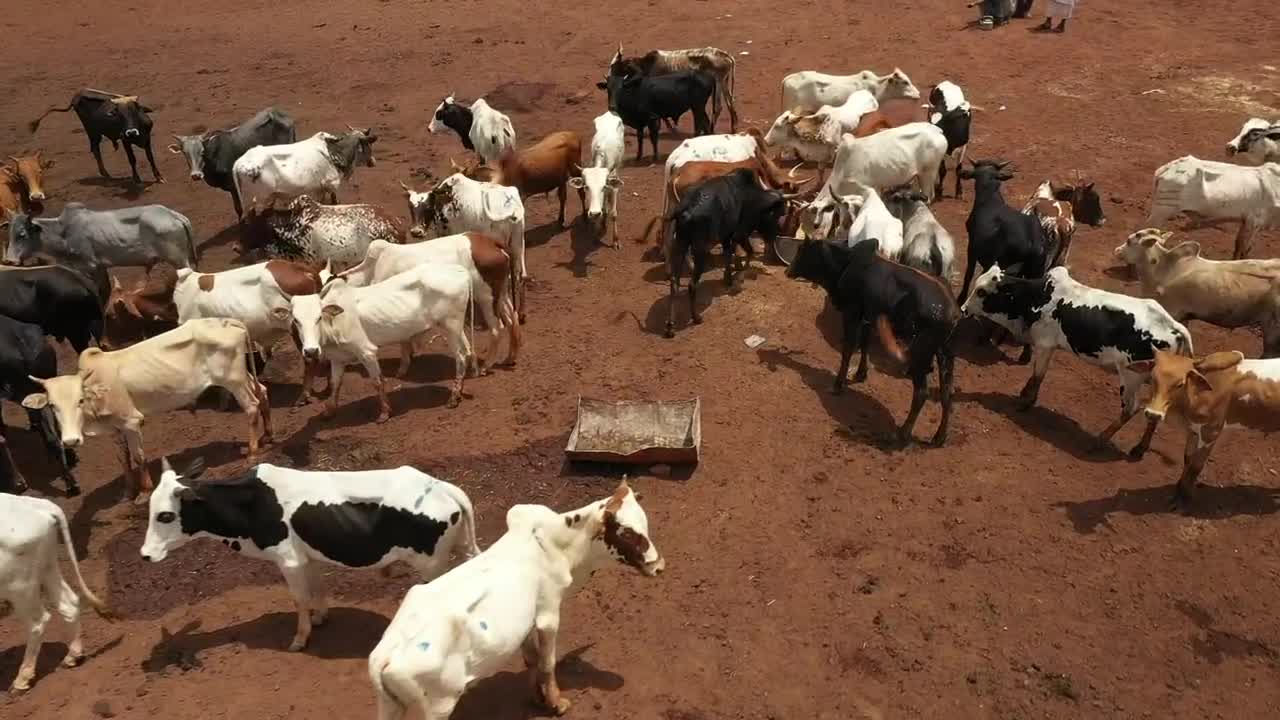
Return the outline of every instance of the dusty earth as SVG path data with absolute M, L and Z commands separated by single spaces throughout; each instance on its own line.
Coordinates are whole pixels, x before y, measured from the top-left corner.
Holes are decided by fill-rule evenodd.
M 909 405 L 909 383 L 882 369 L 842 398 L 829 395 L 838 331 L 819 290 L 786 280 L 778 266 L 756 267 L 732 293 L 708 276 L 706 324 L 659 337 L 667 306 L 660 268 L 630 239 L 620 252 L 598 247 L 580 224 L 564 232 L 554 225 L 554 200 L 529 202 L 532 285 L 526 350 L 517 368 L 473 381 L 460 409 L 445 409 L 450 361 L 424 355 L 392 399 L 396 416 L 379 427 L 368 381 L 352 377 L 337 420 L 290 408 L 298 390 L 291 353 L 273 371 L 278 438 L 272 462 L 319 469 L 413 464 L 462 486 L 477 504 L 484 543 L 498 537 L 509 504 L 536 501 L 564 509 L 608 493 L 624 469 L 568 467 L 562 452 L 578 398 L 703 398 L 704 460 L 693 473 L 635 474 L 669 572 L 655 581 L 620 571 L 602 573 L 566 606 L 560 675 L 578 718 L 717 720 L 725 718 L 1272 718 L 1280 711 L 1277 520 L 1280 459 L 1275 439 L 1235 432 L 1215 451 L 1194 513 L 1168 513 L 1169 487 L 1180 467 L 1181 432 L 1164 427 L 1146 460 L 1130 465 L 1118 452 L 1090 453 L 1092 438 L 1117 412 L 1117 383 L 1103 372 L 1060 355 L 1035 410 L 1019 413 L 1012 398 L 1029 372 L 993 349 L 962 346 L 951 440 L 943 450 L 892 450 L 889 435 Z M 1034 35 L 1027 20 L 989 34 L 963 28 L 972 16 L 958 0 L 909 3 L 727 2 L 570 3 L 472 2 L 209 2 L 142 0 L 68 4 L 10 0 L 3 17 L 6 51 L 0 55 L 0 151 L 41 150 L 57 163 L 46 179 L 54 213 L 69 199 L 103 207 L 162 202 L 193 218 L 210 269 L 229 266 L 236 232 L 228 196 L 188 181 L 182 160 L 163 151 L 169 135 L 229 125 L 274 102 L 298 117 L 300 134 L 371 123 L 380 133 L 377 168 L 360 170 L 341 197 L 402 207 L 401 180 L 423 184 L 465 155 L 455 137 L 428 134 L 429 113 L 444 95 L 481 96 L 510 113 L 522 142 L 568 127 L 588 135 L 605 102 L 594 86 L 614 49 L 719 45 L 737 55 L 743 117 L 762 125 L 775 114 L 780 76 L 797 69 L 905 68 L 921 87 L 946 77 L 964 85 L 978 110 L 973 155 L 1011 158 L 1020 170 L 1009 193 L 1020 200 L 1041 179 L 1084 170 L 1102 187 L 1110 223 L 1078 233 L 1073 273 L 1104 288 L 1139 291 L 1112 268 L 1111 250 L 1145 218 L 1153 168 L 1186 152 L 1216 159 L 1247 116 L 1280 117 L 1279 25 L 1266 2 L 1084 2 L 1065 36 Z M 337 610 L 304 654 L 287 653 L 293 609 L 274 567 L 238 558 L 216 543 L 196 543 L 155 567 L 139 561 L 145 514 L 126 504 L 112 443 L 97 439 L 84 450 L 82 499 L 63 500 L 89 580 L 125 617 L 115 624 L 87 618 L 88 663 L 62 670 L 65 628 L 52 622 L 32 692 L 0 703 L 4 719 L 372 717 L 365 661 L 411 579 L 330 572 Z M 157 148 L 168 183 L 138 189 L 98 178 L 75 117 L 53 115 L 33 138 L 23 124 L 83 85 L 139 94 L 155 108 Z M 152 457 L 206 458 L 218 474 L 243 466 L 244 420 L 212 409 L 151 420 L 145 438 Z M 507 720 L 532 714 L 525 679 L 515 666 L 471 689 L 454 718 Z M 658 206 L 660 168 L 646 162 L 626 168 L 622 229 L 633 238 Z M 1259 336 L 1195 325 L 1196 348 L 1260 350 Z M 0 623 L 0 685 L 9 685 L 25 635 L 11 618 Z M 14 432 L 19 462 L 34 479 L 51 476 L 30 435 Z M 935 210 L 961 241 L 968 202 L 946 198 Z M 1231 229 L 1194 230 L 1213 258 L 1229 254 Z M 1280 256 L 1280 235 L 1261 239 L 1256 255 Z M 932 434 L 939 412 L 930 402 L 916 435 Z M 107 152 L 108 168 L 123 177 L 124 154 Z M 768 343 L 749 351 L 742 339 L 758 332 Z M 1139 433 L 1136 424 L 1120 435 L 1126 450 Z

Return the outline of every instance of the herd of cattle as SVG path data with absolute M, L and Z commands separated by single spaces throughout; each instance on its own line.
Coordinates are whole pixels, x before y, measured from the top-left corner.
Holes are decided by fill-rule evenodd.
M 565 130 L 522 146 L 509 117 L 480 98 L 469 105 L 447 96 L 432 114 L 431 133 L 453 131 L 478 158 L 423 192 L 405 185 L 409 224 L 377 205 L 337 205 L 339 189 L 359 166 L 373 166 L 376 135 L 369 127 L 297 139 L 293 117 L 272 107 L 231 129 L 175 138 L 170 150 L 185 157 L 192 179 L 230 193 L 239 222 L 240 253 L 262 261 L 220 272 L 203 272 L 191 221 L 159 204 L 99 211 L 68 201 L 58 216 L 45 216 L 40 154 L 13 159 L 0 170 L 0 200 L 8 227 L 0 280 L 0 398 L 21 402 L 74 496 L 76 451 L 87 435 L 118 435 L 128 493 L 150 506 L 142 557 L 155 562 L 194 537 L 216 537 L 236 552 L 277 562 L 297 603 L 298 624 L 290 649 L 301 650 L 327 613 L 314 561 L 365 569 L 405 560 L 428 581 L 411 589 L 368 662 L 381 719 L 392 720 L 417 707 L 429 718 L 446 719 L 469 682 L 498 671 L 518 649 L 533 672 L 541 702 L 558 714 L 569 707 L 555 680 L 560 601 L 597 568 L 617 561 L 652 577 L 664 569 L 638 498 L 625 482 L 609 497 L 568 512 L 522 504 L 507 511 L 507 532 L 484 552 L 476 545 L 474 509 L 462 489 L 408 467 L 360 472 L 310 472 L 259 464 L 232 478 L 200 481 L 201 464 L 177 472 L 166 459 L 157 485 L 148 474 L 143 421 L 191 406 L 210 387 L 229 391 L 248 418 L 249 455 L 272 442 L 271 407 L 256 358 L 290 337 L 304 360 L 302 403 L 314 399 L 314 376 L 330 365 L 326 413 L 335 412 L 346 365 L 361 363 L 378 391 L 380 423 L 391 415 L 378 362 L 380 349 L 399 345 L 403 374 L 419 340 L 441 334 L 457 364 L 449 405 L 460 403 L 464 379 L 499 362 L 515 364 L 526 316 L 525 199 L 556 191 L 561 226 L 571 186 L 600 240 L 615 246 L 627 127 L 635 130 L 639 159 L 647 131 L 656 160 L 659 126 L 692 114 L 695 132 L 665 158 L 662 212 L 654 219 L 671 282 L 666 336 L 675 334 L 680 278 L 690 263 L 689 321 L 701 323 L 695 292 L 712 250 L 719 246 L 730 286 L 741 247 L 751 262 L 757 232 L 794 278 L 821 285 L 842 315 L 844 337 L 834 391 L 844 390 L 854 349 L 861 351 L 854 382 L 866 379 L 871 335 L 908 368 L 915 392 L 898 438 L 908 444 L 936 365 L 943 413 L 932 443 L 944 444 L 951 415 L 957 323 L 967 315 L 1020 342 L 1033 371 L 1019 397 L 1033 405 L 1053 354 L 1061 349 L 1120 375 L 1121 416 L 1098 436 L 1103 445 L 1142 408 L 1138 391 L 1150 383 L 1146 432 L 1131 454 L 1141 456 L 1167 414 L 1187 423 L 1187 450 L 1174 501 L 1186 505 L 1212 447 L 1228 424 L 1280 431 L 1280 260 L 1248 259 L 1257 231 L 1280 224 L 1280 122 L 1250 119 L 1227 149 L 1248 166 L 1183 157 L 1157 169 L 1149 227 L 1133 233 L 1114 254 L 1134 269 L 1149 300 L 1089 287 L 1070 276 L 1070 250 L 1077 223 L 1104 224 L 1102 201 L 1089 179 L 1042 183 L 1025 204 L 1010 205 L 1001 188 L 1014 175 L 1007 162 L 965 159 L 975 111 L 958 85 L 942 80 L 923 96 L 903 70 L 842 76 L 806 71 L 783 78 L 781 114 L 768 130 L 737 130 L 734 57 L 713 47 L 625 56 L 620 46 L 600 81 L 609 109 L 596 119 L 585 167 L 579 134 Z M 74 630 L 66 665 L 84 657 L 78 626 L 81 599 L 105 614 L 106 607 L 85 585 L 72 551 L 76 590 L 63 581 L 56 559 L 59 536 L 70 551 L 66 517 L 52 501 L 0 493 L 0 597 L 28 627 L 28 645 L 12 689 L 30 687 L 51 601 Z M 136 97 L 83 89 L 59 112 L 76 111 L 102 176 L 101 140 L 122 143 L 138 183 L 134 146 L 144 151 L 156 179 L 150 110 Z M 1178 213 L 1241 223 L 1232 261 L 1203 259 L 1198 242 L 1172 243 L 1159 225 Z M 956 241 L 931 212 L 951 163 L 956 197 L 973 181 L 966 261 L 958 296 L 951 287 Z M 1262 360 L 1232 351 L 1195 358 L 1186 320 L 1262 329 Z M 112 269 L 165 263 L 177 271 L 166 285 L 123 288 Z M 0 490 L 22 492 L 24 480 L 0 435 Z M 76 372 L 60 375 L 49 339 L 68 342 L 80 355 Z M 723 108 L 729 111 L 731 134 L 711 134 Z M 473 347 L 477 324 L 489 335 L 484 353 Z M 816 164 L 816 176 L 798 177 L 804 163 Z

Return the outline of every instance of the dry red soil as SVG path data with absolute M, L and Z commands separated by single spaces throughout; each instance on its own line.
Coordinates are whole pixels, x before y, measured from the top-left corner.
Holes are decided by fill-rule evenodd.
M 891 450 L 890 435 L 909 407 L 909 382 L 880 369 L 840 398 L 827 393 L 837 361 L 838 326 L 820 291 L 756 264 L 733 293 L 708 275 L 706 323 L 662 339 L 667 302 L 662 270 L 628 239 L 620 252 L 596 246 L 582 226 L 555 227 L 554 199 L 529 201 L 532 285 L 526 351 L 516 369 L 473 380 L 459 409 L 445 409 L 450 360 L 424 355 L 392 399 L 395 417 L 379 426 L 368 381 L 351 377 L 337 419 L 290 407 L 297 392 L 292 352 L 272 371 L 278 444 L 268 460 L 300 467 L 347 469 L 413 464 L 462 486 L 476 502 L 484 544 L 498 537 L 509 504 L 536 501 L 564 509 L 608 493 L 622 471 L 568 467 L 562 452 L 578 398 L 703 398 L 703 463 L 691 474 L 635 475 L 669 571 L 659 579 L 604 571 L 565 606 L 560 676 L 577 718 L 704 720 L 735 718 L 1276 718 L 1280 712 L 1280 558 L 1276 537 L 1280 460 L 1275 439 L 1235 431 L 1216 448 L 1194 512 L 1172 515 L 1166 504 L 1181 463 L 1182 432 L 1165 426 L 1144 462 L 1089 451 L 1095 434 L 1118 412 L 1118 383 L 1104 372 L 1059 354 L 1035 411 L 1018 412 L 1013 398 L 1029 371 L 1008 361 L 1016 351 L 962 346 L 951 440 L 944 449 Z M 0 155 L 39 148 L 57 163 L 46 178 L 53 212 L 72 199 L 98 207 L 160 202 L 191 216 L 209 269 L 229 266 L 236 232 L 229 197 L 188 180 L 182 160 L 163 151 L 169 135 L 230 125 L 275 102 L 297 116 L 300 136 L 353 123 L 378 130 L 377 168 L 359 170 L 341 197 L 402 207 L 398 182 L 440 178 L 463 151 L 455 137 L 428 134 L 429 114 L 444 95 L 482 96 L 511 115 L 523 143 L 561 128 L 588 135 L 605 101 L 594 85 L 620 40 L 631 50 L 716 45 L 737 54 L 742 116 L 760 126 L 775 115 L 780 77 L 793 70 L 906 69 L 921 87 L 947 77 L 963 85 L 978 109 L 971 155 L 1011 158 L 1020 171 L 1008 194 L 1020 201 L 1041 179 L 1086 171 L 1102 188 L 1110 223 L 1077 234 L 1072 273 L 1103 288 L 1139 291 L 1112 267 L 1111 250 L 1145 219 L 1153 169 L 1187 152 L 1216 159 L 1247 116 L 1280 117 L 1280 24 L 1269 2 L 1084 2 L 1065 36 L 1030 34 L 1028 20 L 991 33 L 963 29 L 972 16 L 959 0 L 906 3 L 624 2 L 299 2 L 152 0 L 59 3 L 11 0 L 5 5 L 0 74 Z M 87 663 L 63 670 L 65 628 L 51 622 L 33 691 L 0 703 L 4 720 L 82 720 L 106 711 L 123 718 L 369 718 L 375 713 L 364 662 L 411 580 L 370 573 L 329 572 L 336 610 L 303 654 L 286 653 L 295 616 L 276 569 L 201 541 L 150 567 L 138 558 L 146 514 L 118 501 L 123 489 L 113 443 L 99 438 L 83 449 L 83 498 L 63 500 L 89 580 L 124 616 L 117 624 L 86 618 Z M 24 123 L 84 85 L 140 95 L 155 109 L 157 150 L 169 183 L 137 190 L 98 179 L 76 118 L 53 115 L 32 138 Z M 149 420 L 145 442 L 153 458 L 204 456 L 217 474 L 243 467 L 243 417 L 206 409 Z M 454 718 L 505 720 L 530 716 L 528 684 L 516 664 L 471 689 Z M 635 237 L 659 205 L 661 168 L 646 162 L 624 170 L 623 236 Z M 1258 334 L 1192 324 L 1198 350 L 1261 349 Z M 26 635 L 11 618 L 0 623 L 0 686 L 12 681 Z M 19 462 L 33 479 L 50 476 L 33 439 L 15 431 Z M 947 197 L 935 210 L 961 242 L 969 203 Z M 1231 229 L 1195 230 L 1211 258 L 1230 255 Z M 1261 237 L 1255 255 L 1280 256 L 1280 235 Z M 916 435 L 932 434 L 939 408 L 929 403 Z M 107 167 L 126 177 L 124 154 L 107 151 Z M 769 342 L 749 351 L 742 339 L 757 332 Z M 1137 423 L 1119 436 L 1125 449 L 1138 438 Z

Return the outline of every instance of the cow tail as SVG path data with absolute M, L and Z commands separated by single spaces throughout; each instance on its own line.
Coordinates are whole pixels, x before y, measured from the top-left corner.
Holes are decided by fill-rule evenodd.
M 942 278 L 944 271 L 944 260 L 940 249 L 936 241 L 931 244 L 929 251 L 929 259 L 933 274 L 938 278 Z M 944 280 L 949 283 L 949 278 Z
M 889 316 L 882 314 L 876 317 L 875 325 L 882 345 L 894 358 L 900 362 L 904 362 L 906 358 L 905 353 L 898 339 L 894 333 Z
M 459 521 L 463 535 L 462 540 L 464 544 L 463 551 L 467 559 L 474 557 L 480 553 L 476 537 L 475 519 L 473 506 L 468 496 L 459 488 L 451 484 L 443 483 L 443 488 L 459 507 L 461 516 Z
M 475 346 L 475 326 L 476 316 L 475 309 L 474 288 L 468 273 L 466 285 L 467 291 L 467 312 L 469 316 L 469 320 L 464 328 L 464 333 L 470 330 L 470 337 L 466 338 L 468 351 L 472 357 L 468 360 L 477 362 L 477 373 L 479 365 L 476 356 L 477 354 Z
M 192 269 L 196 269 L 200 260 L 200 251 L 194 239 L 194 235 L 192 226 L 189 220 L 184 218 L 183 228 L 186 235 L 190 260 L 192 264 Z
M 71 111 L 74 107 L 74 98 L 67 106 L 62 108 L 54 107 L 49 108 L 37 118 L 28 123 L 28 128 L 30 132 L 34 134 L 37 131 L 40 124 L 47 115 L 54 112 L 66 112 Z
M 391 659 L 384 660 L 382 666 L 375 671 L 370 672 L 370 678 L 379 699 L 379 704 L 383 706 L 390 704 L 404 711 L 408 711 L 415 705 L 425 710 L 427 703 L 427 699 L 424 691 L 412 677 L 406 678 L 394 670 L 390 670 Z
M 98 598 L 88 589 L 81 572 L 76 555 L 67 520 L 65 515 L 61 508 L 54 505 L 53 512 L 55 517 L 74 572 L 76 581 L 81 595 L 92 606 L 99 616 L 109 620 L 114 618 L 108 606 Z

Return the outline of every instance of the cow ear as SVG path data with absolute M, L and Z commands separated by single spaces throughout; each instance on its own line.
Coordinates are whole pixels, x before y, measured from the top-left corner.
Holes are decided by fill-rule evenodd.
M 40 159 L 40 167 L 45 170 L 53 168 L 56 164 L 56 159 Z M 37 157 L 39 156 L 37 153 Z
M 190 462 L 181 474 L 183 478 L 195 479 L 200 477 L 206 471 L 206 464 L 202 457 L 196 457 Z
M 608 184 L 615 186 L 620 186 L 624 184 L 623 179 L 615 172 L 610 172 L 610 173 L 607 179 Z
M 1158 234 L 1159 234 L 1162 241 L 1166 241 L 1174 235 L 1174 231 L 1165 231 L 1157 230 Z
M 166 147 L 171 153 L 176 154 L 182 154 L 182 148 L 176 144 L 170 144 Z
M 44 393 L 37 393 L 26 396 L 21 403 L 23 407 L 32 410 L 41 410 L 48 406 L 48 396 Z
M 330 304 L 323 307 L 322 310 L 322 315 L 327 318 L 331 319 L 343 313 L 343 309 L 337 305 Z
M 176 489 L 174 493 L 174 498 L 180 501 L 193 502 L 199 501 L 199 497 L 196 491 L 189 487 L 184 486 Z
M 1190 370 L 1187 375 L 1187 381 L 1190 386 L 1202 391 L 1209 392 L 1213 392 L 1213 387 L 1206 377 L 1196 370 Z
M 576 189 L 583 189 L 585 186 L 585 180 L 581 177 L 576 176 L 568 178 L 568 184 L 572 187 Z
M 1161 237 L 1154 235 L 1148 235 L 1138 240 L 1138 243 L 1145 248 L 1149 248 L 1155 245 L 1158 241 L 1162 239 Z
M 1003 181 L 1007 181 L 1013 179 L 1014 175 L 1013 171 L 1007 170 L 1000 170 L 997 175 L 998 178 Z
M 290 309 L 286 307 L 276 307 L 271 310 L 270 314 L 273 319 L 279 321 L 283 321 L 288 319 L 291 313 Z
M 1211 354 L 1194 363 L 1195 369 L 1202 372 L 1217 372 L 1229 369 L 1238 365 L 1244 358 L 1243 352 L 1235 351 L 1226 351 Z
M 155 110 L 149 106 L 138 103 L 138 108 L 144 113 L 150 114 L 155 112 Z
M 1176 257 L 1196 257 L 1200 255 L 1201 249 L 1200 243 L 1196 241 L 1186 241 L 1169 250 L 1169 254 Z
M 1155 361 L 1151 359 L 1146 360 L 1141 360 L 1130 363 L 1127 367 L 1129 371 L 1146 375 L 1150 373 L 1154 367 Z

